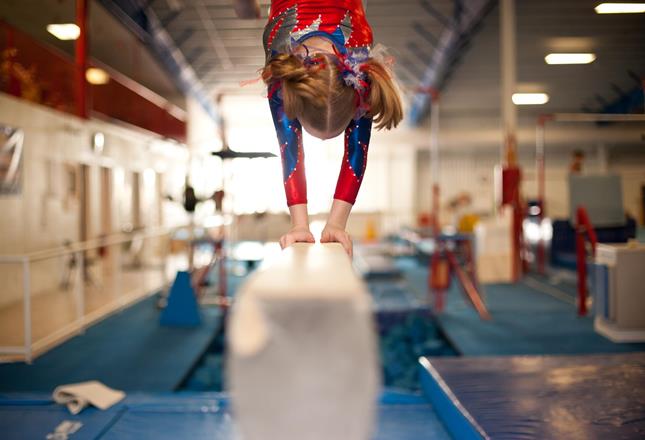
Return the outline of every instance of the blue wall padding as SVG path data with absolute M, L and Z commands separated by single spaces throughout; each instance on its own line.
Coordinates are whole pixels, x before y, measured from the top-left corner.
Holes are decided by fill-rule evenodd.
M 201 324 L 199 309 L 191 282 L 190 276 L 189 272 L 179 271 L 171 288 L 166 307 L 162 313 L 160 319 L 160 325 L 174 327 L 195 327 Z
M 574 228 L 569 220 L 554 220 L 552 224 L 553 232 L 550 249 L 551 262 L 555 265 L 568 268 L 575 269 L 576 265 L 576 256 L 575 252 L 576 240 L 576 236 Z M 633 218 L 627 217 L 625 226 L 613 227 L 594 228 L 597 235 L 598 242 L 603 243 L 625 243 L 630 239 L 636 237 L 636 223 Z

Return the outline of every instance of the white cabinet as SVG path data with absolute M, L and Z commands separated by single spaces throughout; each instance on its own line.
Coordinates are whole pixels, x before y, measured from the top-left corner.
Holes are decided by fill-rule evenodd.
M 626 244 L 598 244 L 595 261 L 596 265 L 594 282 L 596 299 L 596 309 L 595 330 L 615 342 L 645 342 L 645 245 L 633 242 Z

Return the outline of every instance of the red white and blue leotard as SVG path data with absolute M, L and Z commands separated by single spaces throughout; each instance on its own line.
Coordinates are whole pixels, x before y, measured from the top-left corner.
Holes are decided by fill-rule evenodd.
M 308 38 L 319 36 L 329 39 L 341 55 L 358 54 L 367 57 L 372 41 L 372 31 L 366 19 L 361 0 L 273 0 L 263 39 L 267 59 L 282 53 L 290 53 L 292 48 Z M 269 92 L 269 102 L 279 142 L 282 161 L 285 190 L 288 206 L 307 203 L 307 195 L 302 138 L 302 127 L 298 119 L 289 119 L 284 112 L 280 89 Z M 351 122 L 345 131 L 345 151 L 334 198 L 354 204 L 365 172 L 372 120 L 370 117 L 362 117 Z

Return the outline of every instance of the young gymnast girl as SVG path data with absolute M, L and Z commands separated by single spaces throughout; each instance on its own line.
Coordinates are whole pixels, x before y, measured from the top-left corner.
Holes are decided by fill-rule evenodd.
M 351 257 L 353 244 L 345 229 L 348 218 L 358 193 L 365 171 L 372 124 L 378 129 L 392 129 L 402 120 L 401 102 L 389 71 L 371 52 L 372 34 L 361 0 L 272 0 L 268 20 L 263 36 L 266 64 L 262 71 L 262 78 L 268 87 L 268 99 L 281 151 L 285 192 L 291 216 L 292 228 L 279 240 L 283 249 L 295 242 L 315 242 L 309 229 L 302 135 L 303 128 L 312 135 L 321 139 L 333 138 L 344 132 L 345 151 L 329 217 L 321 235 L 321 242 L 339 242 Z M 241 17 L 259 17 L 258 0 L 237 0 L 236 9 Z

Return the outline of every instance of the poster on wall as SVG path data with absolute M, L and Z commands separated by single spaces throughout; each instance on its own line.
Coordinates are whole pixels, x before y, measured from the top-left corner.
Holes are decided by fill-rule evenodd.
M 22 160 L 24 133 L 21 129 L 2 124 L 0 122 L 0 195 L 13 195 L 21 193 Z

